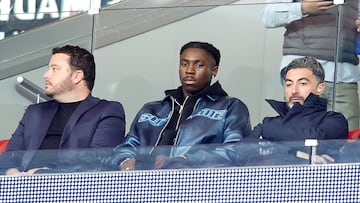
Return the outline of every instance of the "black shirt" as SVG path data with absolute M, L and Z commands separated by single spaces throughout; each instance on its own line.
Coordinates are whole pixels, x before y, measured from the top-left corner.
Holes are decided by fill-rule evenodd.
M 59 149 L 59 145 L 60 143 L 62 133 L 67 122 L 72 114 L 81 102 L 80 100 L 79 102 L 67 103 L 59 103 L 60 105 L 53 119 L 52 123 L 51 123 L 46 136 L 40 148 L 41 149 Z
M 60 143 L 63 130 L 66 124 L 70 117 L 78 106 L 82 101 L 77 102 L 69 103 L 59 103 L 59 107 L 51 123 L 46 136 L 41 146 L 40 145 L 40 150 L 35 155 L 30 164 L 30 168 L 35 168 L 47 166 L 52 167 L 52 163 L 55 163 L 58 158 L 58 154 L 57 149 L 60 149 Z M 40 151 L 45 149 L 47 151 Z

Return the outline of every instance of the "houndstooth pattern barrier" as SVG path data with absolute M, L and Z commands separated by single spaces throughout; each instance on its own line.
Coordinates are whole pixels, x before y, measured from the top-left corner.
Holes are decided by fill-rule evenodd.
M 283 202 L 332 202 L 341 203 L 360 202 L 360 168 L 358 164 L 350 165 L 327 165 L 280 167 L 264 167 L 201 169 L 146 171 L 116 172 L 82 173 L 25 176 L 21 177 L 0 177 L 0 203 L 29 203 L 34 202 L 38 203 L 61 202 L 140 202 L 214 202 L 218 203 L 241 202 L 266 202 L 270 203 Z

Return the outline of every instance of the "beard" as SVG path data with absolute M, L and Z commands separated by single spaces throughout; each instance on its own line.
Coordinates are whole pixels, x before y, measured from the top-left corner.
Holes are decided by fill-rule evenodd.
M 59 95 L 61 95 L 74 89 L 74 85 L 72 84 L 71 80 L 67 78 L 68 79 L 64 79 L 66 80 L 61 81 L 57 84 L 50 83 L 48 87 L 45 90 L 45 94 L 49 97 L 53 98 Z
M 53 93 L 52 93 L 45 91 L 45 95 L 51 98 L 53 98 Z
M 304 97 L 297 95 L 293 95 L 295 96 L 292 96 L 288 99 L 287 104 L 289 108 L 292 108 L 294 104 L 295 103 L 300 103 L 302 106 L 305 100 Z M 292 102 L 294 101 L 295 99 L 295 102 Z

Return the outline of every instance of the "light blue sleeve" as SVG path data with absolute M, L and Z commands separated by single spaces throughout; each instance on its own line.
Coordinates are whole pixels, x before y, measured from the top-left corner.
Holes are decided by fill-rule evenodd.
M 300 19 L 305 16 L 302 14 L 301 7 L 301 2 L 295 2 L 294 4 L 293 0 L 267 0 L 266 4 L 262 10 L 261 11 L 261 19 L 265 27 L 269 28 L 273 28 L 285 26 L 293 21 Z
M 358 0 L 358 19 L 360 19 L 360 0 Z

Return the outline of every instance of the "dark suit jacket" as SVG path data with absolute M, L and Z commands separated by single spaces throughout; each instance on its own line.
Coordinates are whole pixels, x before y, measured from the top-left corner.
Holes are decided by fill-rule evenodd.
M 125 131 L 125 114 L 122 105 L 118 102 L 102 100 L 89 95 L 77 108 L 71 116 L 64 128 L 60 142 L 59 149 L 103 148 L 114 147 L 123 142 Z M 33 151 L 39 149 L 47 133 L 49 127 L 56 113 L 59 106 L 58 102 L 53 100 L 47 102 L 31 105 L 27 109 L 10 141 L 6 151 Z M 25 153 L 19 168 L 26 170 L 35 153 Z

